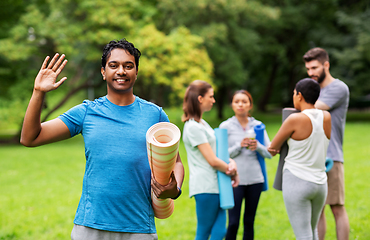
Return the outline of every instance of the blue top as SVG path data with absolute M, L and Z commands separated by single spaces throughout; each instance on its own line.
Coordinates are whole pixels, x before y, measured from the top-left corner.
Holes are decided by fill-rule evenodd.
M 84 136 L 85 145 L 86 167 L 83 182 L 82 194 L 76 214 L 74 222 L 76 224 L 107 231 L 141 233 L 155 233 L 154 213 L 151 204 L 151 172 L 148 161 L 146 145 L 146 131 L 157 122 L 169 121 L 167 116 L 161 108 L 151 103 L 137 97 L 133 103 L 127 106 L 119 106 L 111 103 L 106 96 L 92 101 L 85 100 L 82 104 L 75 106 L 59 117 L 68 127 L 72 137 L 80 133 Z

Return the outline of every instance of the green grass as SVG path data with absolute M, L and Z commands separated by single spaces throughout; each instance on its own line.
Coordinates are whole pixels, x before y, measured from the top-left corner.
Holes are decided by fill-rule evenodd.
M 73 220 L 80 196 L 85 163 L 83 139 L 79 136 L 72 139 L 65 141 L 35 148 L 28 148 L 10 145 L 0 146 L 0 240 L 14 239 L 30 240 L 70 239 L 70 233 L 73 226 Z M 370 192 L 367 175 L 370 171 L 370 149 L 367 144 L 369 140 L 370 124 L 356 117 L 356 121 L 348 122 L 346 126 L 344 149 L 345 163 L 346 206 L 350 222 L 350 239 L 370 239 L 370 233 L 367 229 L 370 225 L 370 203 L 368 199 Z M 270 189 L 262 194 L 255 222 L 256 239 L 274 240 L 279 239 L 294 239 L 294 235 L 285 210 L 281 192 L 273 189 L 272 186 L 277 165 L 278 157 L 267 161 L 268 178 Z M 161 220 L 156 220 L 157 229 L 160 240 L 187 240 L 194 239 L 196 228 L 195 201 L 188 197 L 188 171 L 185 148 L 181 142 L 180 149 L 180 154 L 186 170 L 182 196 L 175 203 L 175 213 L 167 219 Z M 263 114 L 255 113 L 256 118 L 265 122 L 270 138 L 274 136 L 280 126 L 281 118 L 279 114 Z M 335 239 L 335 225 L 331 212 L 327 209 L 327 240 Z M 170 119 L 182 129 L 181 116 L 181 109 L 166 109 Z M 217 127 L 220 122 L 215 116 L 215 112 L 209 112 L 204 117 L 213 128 Z M 242 227 L 237 238 L 241 239 Z M 229 116 L 230 111 L 225 118 Z

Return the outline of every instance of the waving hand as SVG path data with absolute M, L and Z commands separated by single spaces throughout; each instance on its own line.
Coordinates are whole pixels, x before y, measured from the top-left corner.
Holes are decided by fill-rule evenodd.
M 47 92 L 56 89 L 68 78 L 64 77 L 58 81 L 57 82 L 57 78 L 61 72 L 64 68 L 67 62 L 67 60 L 62 61 L 65 57 L 64 53 L 59 57 L 59 53 L 56 53 L 49 63 L 48 65 L 48 62 L 50 58 L 49 56 L 46 57 L 36 78 L 34 88 L 39 91 L 43 92 Z

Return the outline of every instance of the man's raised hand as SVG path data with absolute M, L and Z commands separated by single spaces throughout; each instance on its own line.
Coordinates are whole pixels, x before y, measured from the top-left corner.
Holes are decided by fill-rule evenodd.
M 61 72 L 64 68 L 67 62 L 67 60 L 62 61 L 65 57 L 64 53 L 59 57 L 59 53 L 56 53 L 48 65 L 48 62 L 50 58 L 49 56 L 46 57 L 37 76 L 35 80 L 34 89 L 38 91 L 45 92 L 46 92 L 57 89 L 67 78 L 68 77 L 64 77 L 58 81 L 57 82 L 57 78 Z

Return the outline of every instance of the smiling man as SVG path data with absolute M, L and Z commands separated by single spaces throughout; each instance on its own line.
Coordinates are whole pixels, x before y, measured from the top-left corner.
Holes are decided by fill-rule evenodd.
M 57 82 L 57 78 L 67 63 L 64 55 L 56 54 L 48 64 L 49 56 L 45 59 L 35 80 L 33 93 L 25 115 L 21 136 L 21 143 L 26 146 L 33 147 L 66 139 L 79 134 L 83 134 L 85 145 L 86 167 L 81 198 L 75 216 L 74 225 L 71 236 L 72 240 L 127 240 L 149 240 L 158 239 L 155 226 L 153 210 L 151 204 L 151 187 L 159 198 L 171 198 L 176 199 L 181 193 L 181 187 L 184 175 L 184 168 L 178 155 L 173 173 L 169 185 L 161 186 L 154 178 L 151 186 L 151 170 L 148 162 L 146 144 L 146 132 L 153 124 L 170 121 L 164 111 L 159 107 L 138 97 L 133 94 L 133 87 L 137 78 L 140 52 L 132 43 L 123 39 L 119 41 L 112 41 L 106 45 L 103 51 L 101 73 L 107 84 L 107 95 L 92 101 L 86 101 L 72 108 L 57 118 L 43 123 L 39 122 L 43 101 L 47 92 L 57 89 L 66 80 L 66 76 Z
M 333 78 L 329 71 L 330 66 L 328 53 L 323 48 L 313 48 L 306 53 L 303 57 L 308 76 L 318 82 L 321 89 L 319 99 L 315 102 L 315 107 L 322 110 L 328 110 L 331 115 L 332 126 L 331 133 L 331 137 L 328 148 L 327 157 L 331 158 L 334 162 L 334 166 L 328 173 L 328 194 L 326 202 L 330 206 L 334 216 L 336 224 L 337 240 L 345 240 L 349 239 L 349 222 L 344 203 L 344 188 L 343 145 L 344 130 L 349 101 L 349 90 L 346 84 L 338 79 Z M 326 221 L 323 209 L 318 225 L 319 239 L 322 240 L 325 238 L 326 228 Z

